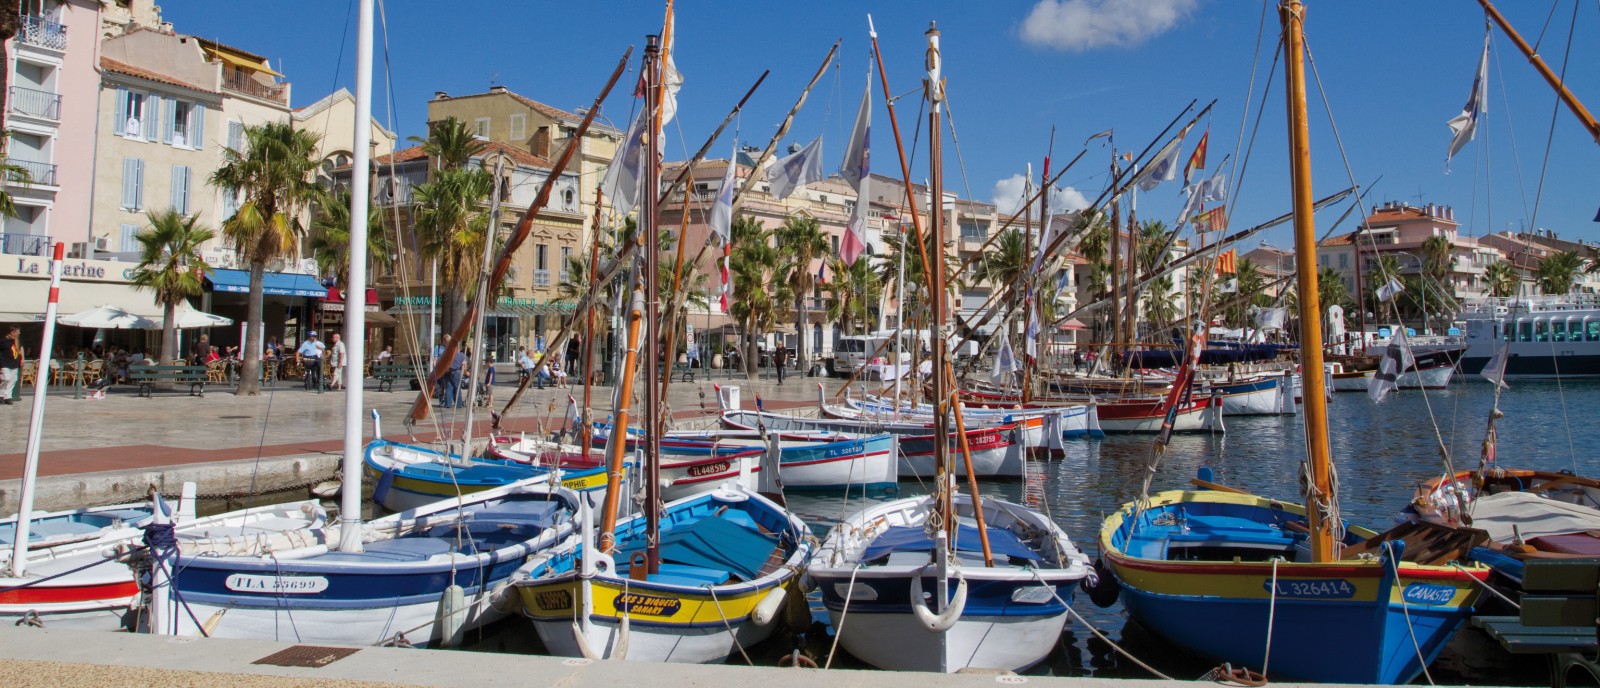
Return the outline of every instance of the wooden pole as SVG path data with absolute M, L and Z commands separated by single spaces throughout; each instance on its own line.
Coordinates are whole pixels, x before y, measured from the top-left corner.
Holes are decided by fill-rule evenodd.
M 1560 78 L 1538 55 L 1515 30 L 1489 0 L 1479 0 L 1490 19 L 1502 29 L 1540 74 L 1555 90 L 1560 98 L 1568 107 L 1595 140 L 1600 144 L 1600 123 L 1565 85 Z
M 661 399 L 654 384 L 660 360 L 659 282 L 658 277 L 659 264 L 658 197 L 653 193 L 646 193 L 639 215 L 639 234 L 643 244 L 644 269 L 641 276 L 644 283 L 645 326 L 649 333 L 644 361 L 645 399 L 644 417 L 649 421 L 645 428 L 645 450 L 643 458 L 645 473 L 646 562 L 648 574 L 657 574 L 660 561 L 659 542 L 661 499 L 659 479 L 660 463 L 660 435 L 658 431 Z M 648 36 L 643 71 L 645 79 L 645 102 L 656 103 L 651 119 L 651 130 L 646 140 L 644 173 L 642 188 L 652 190 L 659 188 L 659 141 L 661 129 L 661 54 L 657 36 Z M 619 441 L 615 433 L 621 433 L 621 444 L 626 445 L 626 425 L 613 429 L 613 441 Z
M 592 448 L 593 436 L 593 425 L 590 420 L 593 380 L 593 353 L 595 306 L 593 299 L 585 310 L 585 331 L 582 349 L 583 360 L 584 392 L 581 437 L 582 456 L 586 461 Z M 600 286 L 597 273 L 599 258 L 599 242 L 600 220 L 605 199 L 601 190 L 602 184 L 597 183 L 595 197 L 595 208 L 592 229 L 589 269 L 589 293 L 595 293 Z
M 1289 122 L 1290 175 L 1295 214 L 1294 228 L 1300 311 L 1301 365 L 1307 452 L 1312 481 L 1311 490 L 1307 495 L 1307 517 L 1311 532 L 1309 538 L 1314 562 L 1332 562 L 1337 556 L 1332 534 L 1334 525 L 1324 507 L 1338 496 L 1330 493 L 1331 453 L 1328 440 L 1321 323 L 1316 256 L 1316 239 L 1311 178 L 1309 133 L 1307 121 L 1303 34 L 1305 6 L 1298 0 L 1285 0 L 1280 7 L 1280 19 L 1283 24 Z

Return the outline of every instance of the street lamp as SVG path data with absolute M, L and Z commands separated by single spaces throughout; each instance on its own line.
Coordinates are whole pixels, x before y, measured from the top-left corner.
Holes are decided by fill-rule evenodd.
M 1415 260 L 1417 264 L 1419 283 L 1421 290 L 1421 305 L 1423 321 L 1422 332 L 1425 336 L 1428 332 L 1428 317 L 1426 299 L 1426 277 L 1424 263 L 1420 257 L 1405 251 L 1397 251 L 1396 253 L 1400 255 L 1405 255 Z

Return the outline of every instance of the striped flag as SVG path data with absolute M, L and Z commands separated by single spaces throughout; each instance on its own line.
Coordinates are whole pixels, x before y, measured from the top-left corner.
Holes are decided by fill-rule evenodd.
M 1189 186 L 1191 175 L 1195 169 L 1205 169 L 1209 134 L 1209 129 L 1202 136 L 1184 167 L 1183 178 L 1183 182 L 1185 187 Z
M 845 265 L 853 265 L 866 248 L 867 233 L 866 228 L 870 210 L 870 130 L 872 106 L 871 99 L 872 73 L 869 62 L 868 78 L 855 122 L 840 169 L 843 178 L 857 193 L 857 203 L 849 221 L 840 248 L 840 255 Z
M 1217 272 L 1219 275 L 1223 274 L 1232 275 L 1237 273 L 1237 255 L 1236 250 L 1231 249 L 1217 256 Z
M 1222 205 L 1197 215 L 1192 219 L 1196 232 L 1202 232 L 1223 231 L 1227 229 L 1226 205 Z

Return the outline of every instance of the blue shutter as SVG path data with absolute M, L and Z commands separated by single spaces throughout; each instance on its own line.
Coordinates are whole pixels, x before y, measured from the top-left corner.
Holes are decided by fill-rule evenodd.
M 138 160 L 134 158 L 124 158 L 121 201 L 120 208 L 132 210 L 137 208 L 137 168 Z
M 114 133 L 120 136 L 125 134 L 129 95 L 128 90 L 119 86 L 116 90 L 116 105 L 113 116 Z
M 231 120 L 227 122 L 228 129 L 227 138 L 227 147 L 239 153 L 244 153 L 244 127 L 242 122 Z
M 146 96 L 143 116 L 144 138 L 150 141 L 157 141 L 159 136 L 162 98 L 158 95 L 152 93 Z
M 200 103 L 196 103 L 191 107 L 190 120 L 190 145 L 197 150 L 203 149 L 205 141 L 205 119 L 206 107 Z
M 183 215 L 189 214 L 189 197 L 190 171 L 187 166 L 175 165 L 172 169 L 171 203 L 174 210 Z
M 176 118 L 179 102 L 174 99 L 170 99 L 166 102 L 162 112 L 163 120 L 163 125 L 161 128 L 161 141 L 165 144 L 172 144 L 176 133 Z
M 144 210 L 143 199 L 143 177 L 144 167 L 142 159 L 133 159 L 135 173 L 134 198 L 133 210 L 140 211 Z
M 223 187 L 220 191 L 223 202 L 222 220 L 230 219 L 238 211 L 238 200 L 237 193 L 234 189 Z

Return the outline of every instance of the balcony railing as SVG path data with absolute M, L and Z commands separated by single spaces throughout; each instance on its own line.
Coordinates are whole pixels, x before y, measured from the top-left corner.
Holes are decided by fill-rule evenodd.
M 251 76 L 248 72 L 238 71 L 232 71 L 225 74 L 222 83 L 223 88 L 255 97 L 287 104 L 287 90 L 284 85 L 276 84 L 270 85 L 262 83 Z
M 18 36 L 23 43 L 64 52 L 67 48 L 67 27 L 40 17 L 32 16 L 23 16 L 21 24 L 21 30 Z
M 56 176 L 57 166 L 49 163 L 11 158 L 6 158 L 4 164 L 25 170 L 27 174 L 26 181 L 15 170 L 7 170 L 6 181 L 14 183 L 26 183 L 34 185 L 42 185 L 53 186 L 57 185 Z
M 537 287 L 547 287 L 551 285 L 550 271 L 546 269 L 541 271 L 537 269 L 533 271 L 533 284 Z
M 52 246 L 51 237 L 43 235 L 12 233 L 0 233 L 0 252 L 7 255 L 44 256 L 50 255 Z
M 59 119 L 60 103 L 61 99 L 58 94 L 17 86 L 12 86 L 9 91 L 8 105 L 11 112 L 55 121 Z

